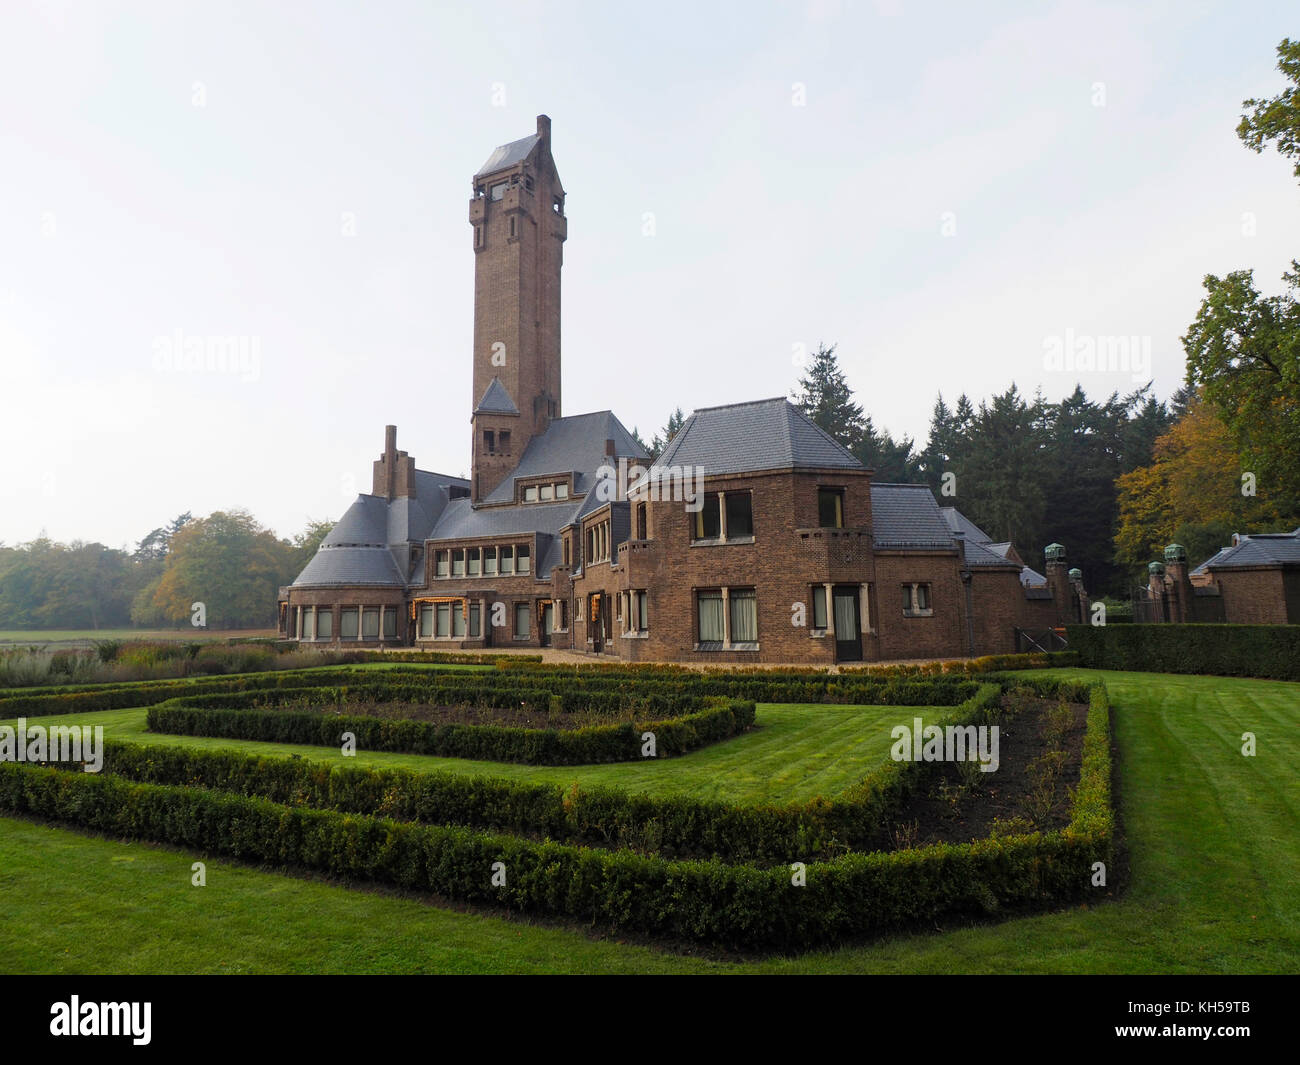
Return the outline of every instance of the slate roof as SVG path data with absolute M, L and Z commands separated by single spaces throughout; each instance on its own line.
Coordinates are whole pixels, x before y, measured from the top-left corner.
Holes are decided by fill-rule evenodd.
M 1192 571 L 1192 575 L 1199 575 L 1208 571 L 1263 566 L 1300 565 L 1300 528 L 1288 533 L 1242 535 L 1236 545 L 1225 547 Z
M 497 147 L 474 176 L 478 178 L 508 168 L 526 160 L 533 150 L 541 141 L 540 134 L 534 134 L 527 137 Z
M 963 537 L 964 561 L 967 566 L 976 567 L 1004 567 L 1015 566 L 1020 569 L 1019 564 L 994 551 L 987 545 Z
M 296 587 L 329 585 L 406 586 L 407 578 L 404 568 L 409 557 L 409 544 L 423 542 L 449 503 L 452 487 L 469 490 L 468 480 L 427 471 L 415 470 L 416 497 L 389 500 L 372 494 L 360 494 L 323 540 L 320 548 L 293 582 Z
M 496 413 L 519 414 L 519 410 L 498 377 L 494 377 L 476 407 L 474 413 Z
M 879 483 L 871 485 L 873 536 L 875 548 L 908 549 L 953 549 L 957 545 L 951 528 L 928 485 Z
M 861 470 L 866 468 L 854 456 L 783 397 L 696 410 L 685 422 L 657 462 L 662 466 L 698 466 L 711 475 L 793 468 L 839 468 Z
M 963 533 L 966 539 L 982 545 L 990 545 L 992 542 L 990 537 L 954 507 L 942 507 L 941 512 L 953 533 Z
M 549 475 L 574 474 L 573 497 L 584 495 L 593 485 L 595 472 L 603 465 L 617 466 L 617 457 L 648 459 L 648 455 L 611 411 L 600 411 L 587 414 L 553 419 L 544 433 L 530 440 L 517 466 L 483 501 L 489 503 L 512 502 L 516 499 L 515 479 Z M 615 457 L 606 456 L 606 440 L 614 440 Z

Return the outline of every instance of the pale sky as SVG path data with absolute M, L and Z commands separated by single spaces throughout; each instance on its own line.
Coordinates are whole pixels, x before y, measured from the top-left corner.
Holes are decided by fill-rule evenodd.
M 609 408 L 648 439 L 671 411 L 790 393 L 798 344 L 836 343 L 849 381 L 878 426 L 924 439 L 936 393 L 984 398 L 1012 383 L 1057 400 L 1079 382 L 1098 399 L 1150 377 L 1163 398 L 1182 382 L 1182 336 L 1197 311 L 1202 276 L 1250 266 L 1267 293 L 1300 250 L 1300 188 L 1284 158 L 1250 153 L 1234 136 L 1243 98 L 1279 92 L 1276 44 L 1300 33 L 1294 3 L 986 3 L 842 2 L 705 4 L 209 2 L 0 3 L 0 542 L 80 539 L 127 547 L 177 514 L 243 506 L 284 537 L 316 518 L 337 518 L 369 478 L 389 422 L 420 468 L 461 475 L 469 468 L 473 260 L 467 215 L 471 177 L 497 145 L 533 133 L 537 113 L 549 113 L 569 223 L 563 278 L 564 414 Z M 1046 353 L 1064 344 L 1133 336 L 1151 357 L 1117 373 L 1050 369 Z M 171 344 L 242 337 L 243 365 L 197 372 L 169 369 Z

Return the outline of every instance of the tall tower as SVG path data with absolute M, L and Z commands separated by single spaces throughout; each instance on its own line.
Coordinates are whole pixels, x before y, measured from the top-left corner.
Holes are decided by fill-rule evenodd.
M 527 443 L 561 413 L 560 290 L 563 243 L 567 237 L 564 194 L 550 149 L 550 118 L 538 115 L 536 134 L 497 148 L 474 177 L 469 216 L 473 231 L 475 278 L 472 467 L 472 498 L 476 502 L 489 494 L 517 464 Z

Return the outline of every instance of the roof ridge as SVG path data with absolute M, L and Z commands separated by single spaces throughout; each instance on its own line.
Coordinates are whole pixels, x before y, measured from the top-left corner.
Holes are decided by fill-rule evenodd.
M 788 397 L 783 396 L 778 396 L 761 399 L 737 402 L 707 407 L 695 408 L 694 413 L 730 409 L 746 406 L 752 406 L 779 401 L 789 403 Z

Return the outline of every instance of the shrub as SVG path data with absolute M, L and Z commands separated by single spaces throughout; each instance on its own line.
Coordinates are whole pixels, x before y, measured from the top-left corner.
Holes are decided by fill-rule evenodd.
M 1078 651 L 1082 666 L 1102 669 L 1253 677 L 1300 682 L 1300 625 L 1140 624 L 1117 626 L 1067 626 L 1069 645 Z

